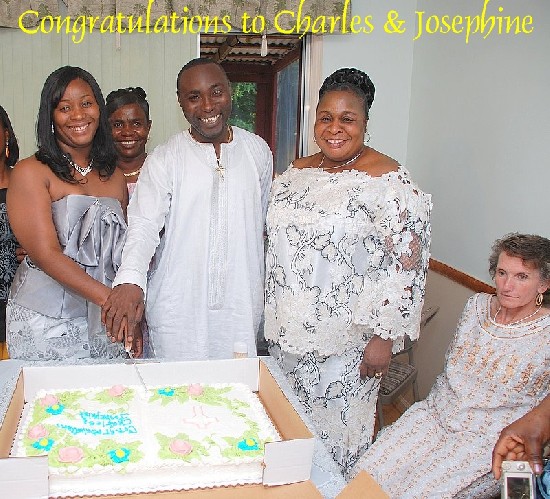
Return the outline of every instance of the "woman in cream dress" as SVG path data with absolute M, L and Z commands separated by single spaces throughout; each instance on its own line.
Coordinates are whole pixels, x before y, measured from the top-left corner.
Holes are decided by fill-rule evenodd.
M 363 469 L 369 472 L 392 498 L 492 498 L 498 493 L 498 486 L 490 474 L 492 448 L 501 430 L 540 403 L 549 392 L 550 374 L 549 348 L 550 342 L 550 310 L 543 306 L 543 296 L 550 284 L 550 240 L 539 236 L 512 234 L 496 242 L 490 260 L 490 272 L 495 278 L 496 295 L 476 294 L 469 299 L 458 325 L 454 339 L 448 350 L 444 372 L 439 376 L 426 399 L 413 405 L 392 425 L 381 432 L 376 441 L 359 462 L 355 471 Z

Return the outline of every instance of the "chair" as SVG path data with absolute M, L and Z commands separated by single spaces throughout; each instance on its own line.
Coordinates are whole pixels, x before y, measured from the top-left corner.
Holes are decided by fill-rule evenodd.
M 414 402 L 418 400 L 418 390 L 416 381 L 418 371 L 414 364 L 413 347 L 416 341 L 411 341 L 406 335 L 403 350 L 395 354 L 390 362 L 387 374 L 382 377 L 380 387 L 377 403 L 377 418 L 380 430 L 384 425 L 384 419 L 382 406 L 392 404 L 412 385 Z M 422 309 L 420 325 L 420 331 L 422 331 L 426 325 L 435 315 L 439 309 L 438 305 Z M 406 353 L 408 356 L 408 363 L 399 362 L 394 357 Z

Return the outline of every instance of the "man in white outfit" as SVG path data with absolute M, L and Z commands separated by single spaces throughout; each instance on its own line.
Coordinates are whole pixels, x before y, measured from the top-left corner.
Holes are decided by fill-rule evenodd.
M 191 128 L 177 134 L 158 147 L 147 157 L 128 210 L 129 227 L 121 264 L 113 284 L 113 290 L 102 308 L 103 320 L 115 340 L 121 341 L 126 320 L 131 331 L 142 315 L 144 295 L 150 345 L 156 357 L 183 360 L 232 358 L 234 342 L 246 342 L 249 355 L 256 355 L 256 335 L 263 310 L 264 266 L 263 232 L 273 168 L 272 154 L 264 140 L 256 135 L 228 124 L 231 111 L 231 93 L 229 80 L 220 65 L 205 59 L 194 59 L 183 67 L 177 78 L 178 101 Z M 162 243 L 158 234 L 163 228 Z

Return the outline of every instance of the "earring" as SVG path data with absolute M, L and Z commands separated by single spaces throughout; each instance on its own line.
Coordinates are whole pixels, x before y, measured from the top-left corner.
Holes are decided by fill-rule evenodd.
M 52 134 L 55 134 L 54 124 L 52 122 L 51 126 L 51 130 Z
M 536 306 L 541 306 L 543 301 L 543 294 L 541 293 L 539 293 L 536 298 L 535 301 Z
M 367 136 L 365 143 L 368 143 L 370 141 L 371 137 L 370 133 L 369 132 L 365 130 L 366 134 L 366 138 Z
M 317 142 L 315 136 L 313 136 L 313 139 L 312 139 L 315 144 L 317 144 Z
M 5 156 L 7 160 L 9 157 L 9 146 L 6 142 L 5 151 Z

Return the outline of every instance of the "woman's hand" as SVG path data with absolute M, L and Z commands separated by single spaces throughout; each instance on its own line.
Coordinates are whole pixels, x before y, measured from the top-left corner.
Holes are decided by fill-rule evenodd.
M 375 377 L 379 378 L 387 372 L 392 354 L 393 339 L 383 339 L 380 337 L 375 335 L 368 342 L 364 350 L 363 359 L 360 365 L 360 374 L 361 378 L 369 377 L 370 378 Z
M 15 253 L 18 263 L 21 263 L 27 254 L 26 250 L 20 246 L 19 245 L 16 249 Z

